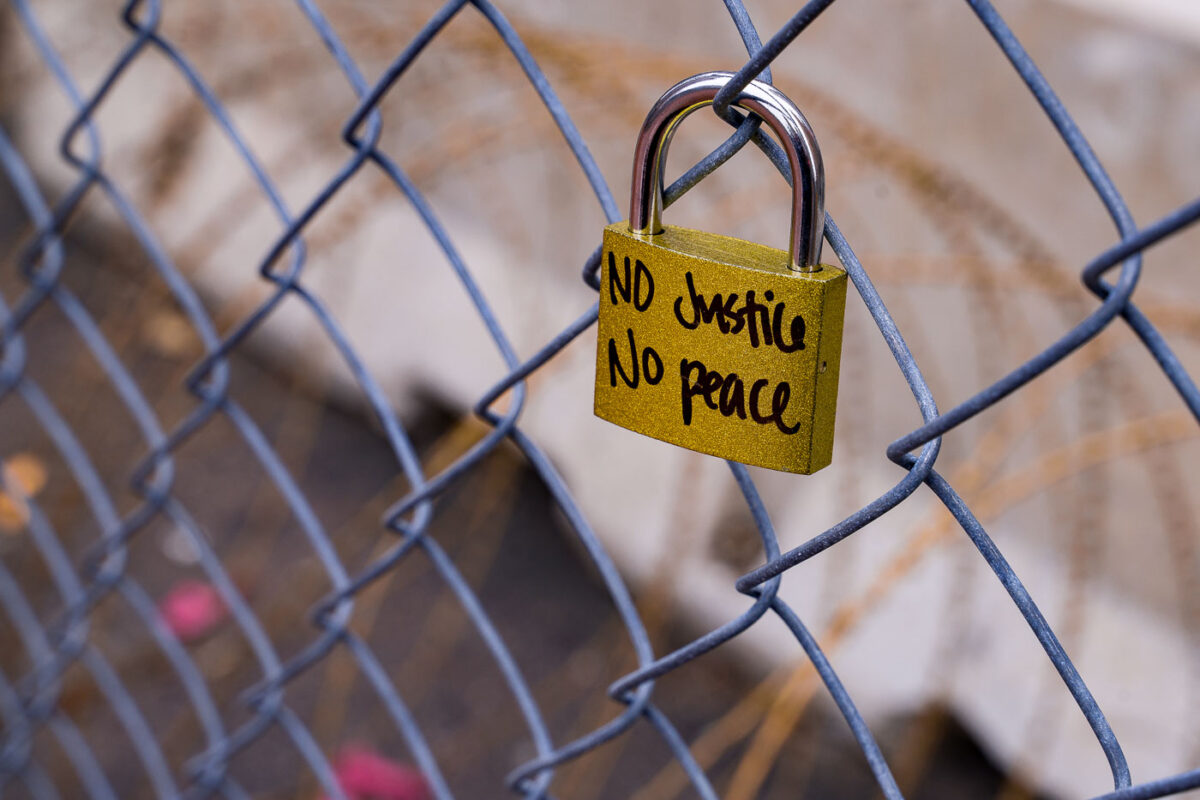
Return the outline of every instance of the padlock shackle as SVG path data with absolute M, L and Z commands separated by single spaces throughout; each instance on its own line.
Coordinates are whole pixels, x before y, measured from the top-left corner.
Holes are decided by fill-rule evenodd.
M 824 176 L 823 163 L 815 136 L 805 117 L 790 99 L 773 86 L 756 80 L 750 82 L 730 104 L 759 116 L 775 132 L 787 154 L 793 178 L 792 220 L 789 250 L 792 270 L 807 272 L 819 270 L 824 228 Z M 630 229 L 641 236 L 662 233 L 663 177 L 668 147 L 678 125 L 689 114 L 712 103 L 717 94 L 733 76 L 732 72 L 714 71 L 699 74 L 686 79 L 667 90 L 648 113 L 637 140 L 635 151 L 630 212 Z

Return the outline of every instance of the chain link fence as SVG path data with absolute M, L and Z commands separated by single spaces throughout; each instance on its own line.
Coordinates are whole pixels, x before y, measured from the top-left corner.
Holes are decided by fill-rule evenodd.
M 288 205 L 202 75 L 160 30 L 161 1 L 131 0 L 121 13 L 129 43 L 94 89 L 77 85 L 43 28 L 33 3 L 12 0 L 16 33 L 32 41 L 75 113 L 60 137 L 62 158 L 77 180 L 62 197 L 47 197 L 12 140 L 0 130 L 0 162 L 33 228 L 14 264 L 27 283 L 19 296 L 0 298 L 0 414 L 25 415 L 52 443 L 76 485 L 85 515 L 102 534 L 77 558 L 27 487 L 2 470 L 4 494 L 20 507 L 25 529 L 52 581 L 56 601 L 50 609 L 28 596 L 16 576 L 23 564 L 0 560 L 0 602 L 30 667 L 24 674 L 0 676 L 0 712 L 4 728 L 0 783 L 39 798 L 61 797 L 61 777 L 44 769 L 41 753 L 55 741 L 75 774 L 69 780 L 91 798 L 123 797 L 122 783 L 103 769 L 91 737 L 73 721 L 64 675 L 83 669 L 111 711 L 116 739 L 126 744 L 154 796 L 250 796 L 234 773 L 263 737 L 284 737 L 294 767 L 307 769 L 329 798 L 353 797 L 310 731 L 311 714 L 295 709 L 288 688 L 332 657 L 348 658 L 373 692 L 434 797 L 450 797 L 453 765 L 440 764 L 382 655 L 350 625 L 362 595 L 420 553 L 460 604 L 518 708 L 531 750 L 508 776 L 508 788 L 520 797 L 551 797 L 557 768 L 604 752 L 602 746 L 640 727 L 654 730 L 700 797 L 718 794 L 670 717 L 655 702 L 655 680 L 689 669 L 689 663 L 773 615 L 789 628 L 843 717 L 884 797 L 903 796 L 891 770 L 848 690 L 799 616 L 777 594 L 784 573 L 845 539 L 927 486 L 949 510 L 1024 617 L 1092 731 L 1112 771 L 1110 800 L 1171 796 L 1200 786 L 1200 768 L 1177 776 L 1134 776 L 1106 716 L 1021 581 L 967 504 L 935 469 L 942 437 L 1060 363 L 1112 324 L 1130 327 L 1193 416 L 1200 418 L 1200 392 L 1164 338 L 1134 303 L 1143 251 L 1200 219 L 1200 199 L 1140 228 L 1071 117 L 1014 35 L 988 0 L 966 0 L 1067 145 L 1114 223 L 1117 242 L 1082 267 L 1081 280 L 1096 297 L 1095 309 L 1040 353 L 959 404 L 940 411 L 904 338 L 834 218 L 826 217 L 825 237 L 855 285 L 850 301 L 865 305 L 894 357 L 925 423 L 886 448 L 900 478 L 892 488 L 824 532 L 784 553 L 750 473 L 740 464 L 728 464 L 761 537 L 762 564 L 736 580 L 747 606 L 738 618 L 665 654 L 655 652 L 628 588 L 549 458 L 521 425 L 528 380 L 596 322 L 595 304 L 533 354 L 516 352 L 456 243 L 404 169 L 380 147 L 380 105 L 398 80 L 458 14 L 480 14 L 521 67 L 576 159 L 609 222 L 624 216 L 577 128 L 513 24 L 488 0 L 453 0 L 440 8 L 379 77 L 365 76 L 314 0 L 294 3 L 326 45 L 330 61 L 359 101 L 342 129 L 346 152 L 343 167 L 299 208 Z M 364 171 L 379 171 L 420 215 L 480 316 L 508 371 L 474 406 L 490 430 L 450 464 L 424 464 L 405 426 L 321 299 L 304 285 L 306 231 L 327 206 Z M 436 501 L 469 478 L 505 441 L 515 446 L 545 485 L 600 577 L 638 666 L 608 688 L 617 709 L 606 723 L 574 739 L 553 728 L 530 687 L 528 669 L 495 624 L 479 594 L 430 530 L 444 508 Z M 96 113 L 134 65 L 153 52 L 169 60 L 240 155 L 283 228 L 257 267 L 271 294 L 230 325 L 220 326 L 117 181 L 106 170 Z M 302 304 L 342 357 L 390 450 L 403 485 L 379 523 L 393 539 L 363 569 L 348 569 L 307 494 L 254 418 L 229 390 L 236 379 L 228 360 L 285 302 Z M 284 501 L 333 590 L 309 611 L 311 636 L 285 658 L 185 499 L 189 442 L 214 425 L 233 431 Z M 106 196 L 203 345 L 204 355 L 184 381 L 196 401 L 178 420 L 162 420 L 133 372 L 64 277 L 68 229 L 86 197 Z M 239 717 L 220 710 L 193 654 L 164 623 L 141 570 L 131 567 L 131 546 L 140 533 L 165 523 L 185 534 L 204 574 L 246 642 L 259 675 L 241 694 Z M 128 478 L 141 500 L 128 510 L 113 497 L 100 466 L 30 369 L 31 320 L 49 306 L 65 319 L 140 430 L 145 457 Z M 92 624 L 115 596 L 138 618 L 175 677 L 178 702 L 188 704 L 205 744 L 182 759 L 170 753 L 110 659 L 90 640 Z M 666 189 L 665 202 L 674 202 L 749 143 L 761 149 L 790 181 L 786 159 L 775 143 L 727 102 L 752 79 L 771 81 L 770 66 L 834 0 L 811 0 L 764 42 L 741 1 L 725 0 L 730 20 L 745 44 L 748 59 L 714 104 L 714 112 L 734 129 L 727 140 Z M 598 289 L 598 249 L 582 265 L 581 280 Z

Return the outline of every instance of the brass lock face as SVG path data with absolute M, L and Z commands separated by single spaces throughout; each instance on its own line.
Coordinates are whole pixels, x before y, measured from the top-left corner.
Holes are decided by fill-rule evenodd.
M 818 263 L 823 222 L 823 175 L 814 136 L 798 110 L 775 88 L 753 81 L 733 103 L 762 116 L 784 143 L 796 178 L 791 251 L 784 251 L 730 237 L 661 224 L 661 173 L 667 143 L 681 117 L 710 102 L 731 73 L 704 73 L 677 84 L 652 108 L 638 142 L 630 220 L 607 226 L 603 237 L 594 409 L 597 416 L 631 430 L 693 450 L 752 465 L 802 474 L 814 473 L 831 462 L 847 279 L 846 271 Z
M 670 226 L 654 237 L 633 234 L 624 222 L 608 226 L 604 232 L 594 411 L 597 416 L 634 431 L 687 448 L 747 464 L 808 475 L 831 462 L 847 277 L 845 271 L 825 265 L 817 272 L 797 273 L 789 269 L 787 252 L 725 236 Z

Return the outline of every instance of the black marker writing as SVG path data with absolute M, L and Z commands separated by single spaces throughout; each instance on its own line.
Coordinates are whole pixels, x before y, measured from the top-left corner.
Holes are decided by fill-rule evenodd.
M 631 262 L 628 256 L 623 258 L 624 274 L 624 281 L 619 277 L 614 254 L 611 250 L 607 253 L 610 299 L 614 306 L 618 304 L 618 294 L 625 303 L 632 302 L 637 311 L 645 311 L 652 301 L 654 292 L 654 283 L 652 274 L 640 259 L 635 260 L 631 276 Z M 643 277 L 645 281 L 645 293 L 643 298 Z
M 611 388 L 617 386 L 617 373 L 629 388 L 637 388 L 640 381 L 640 375 L 644 374 L 646 382 L 652 385 L 659 384 L 663 375 L 663 364 L 661 358 L 653 348 L 647 347 L 641 351 L 640 365 L 641 369 L 639 373 L 639 358 L 633 330 L 627 328 L 632 378 L 626 372 L 621 363 L 615 339 L 610 337 L 608 341 L 608 356 Z
M 680 362 L 682 417 L 684 425 L 691 425 L 693 413 L 692 399 L 699 395 L 710 409 L 719 411 L 724 417 L 737 416 L 742 419 L 747 418 L 747 406 L 743 379 L 734 372 L 723 376 L 720 372 L 708 370 L 702 361 L 685 359 Z M 799 422 L 789 427 L 782 419 L 790 401 L 791 387 L 786 381 L 777 384 L 771 398 L 771 411 L 765 414 L 760 411 L 759 398 L 762 391 L 770 382 L 764 378 L 752 382 L 749 393 L 748 406 L 750 417 L 758 424 L 774 424 L 783 434 L 795 434 L 801 427 Z
M 805 322 L 801 315 L 794 315 L 789 323 L 790 343 L 783 336 L 783 317 L 786 304 L 782 301 L 775 305 L 773 311 L 768 304 L 774 301 L 774 293 L 769 290 L 764 293 L 765 304 L 758 301 L 754 290 L 747 290 L 742 306 L 737 308 L 739 293 L 730 293 L 728 297 L 716 292 L 709 301 L 696 290 L 693 274 L 689 271 L 685 275 L 691 309 L 690 319 L 685 317 L 683 309 L 684 297 L 677 298 L 674 304 L 675 318 L 684 327 L 692 331 L 702 324 L 716 324 L 723 334 L 738 334 L 745 328 L 752 347 L 758 348 L 760 341 L 767 346 L 774 346 L 785 354 L 804 349 Z M 610 273 L 613 272 L 610 253 Z

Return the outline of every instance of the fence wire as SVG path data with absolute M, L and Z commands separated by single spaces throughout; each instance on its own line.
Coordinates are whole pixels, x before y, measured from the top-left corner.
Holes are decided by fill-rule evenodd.
M 920 369 L 863 265 L 831 216 L 824 233 L 895 358 L 925 422 L 886 448 L 901 477 L 892 488 L 829 529 L 783 553 L 747 468 L 728 464 L 760 534 L 765 561 L 735 582 L 748 604 L 741 616 L 671 652 L 657 655 L 619 572 L 548 457 L 521 427 L 527 379 L 597 321 L 595 303 L 536 353 L 519 355 L 448 232 L 404 170 L 380 146 L 380 105 L 395 83 L 458 13 L 480 13 L 519 64 L 573 153 L 609 222 L 623 216 L 578 130 L 515 28 L 489 0 L 453 0 L 441 7 L 376 80 L 365 76 L 313 0 L 296 0 L 359 102 L 341 131 L 348 152 L 339 171 L 299 210 L 289 207 L 205 80 L 160 29 L 161 1 L 131 0 L 121 14 L 131 38 L 93 92 L 80 91 L 26 0 L 11 0 L 19 31 L 33 42 L 75 113 L 61 136 L 61 157 L 78 175 L 73 187 L 51 202 L 9 137 L 0 130 L 0 161 L 35 231 L 17 260 L 28 287 L 19 296 L 0 300 L 0 414 L 23 405 L 58 450 L 102 535 L 77 564 L 38 502 L 7 477 L 2 490 L 27 506 L 27 532 L 51 575 L 61 608 L 49 618 L 22 592 L 10 565 L 0 562 L 0 602 L 33 668 L 20 676 L 0 675 L 0 714 L 4 725 L 0 786 L 16 783 L 38 799 L 59 797 L 55 779 L 40 763 L 33 740 L 47 732 L 65 753 L 88 797 L 113 798 L 120 794 L 63 704 L 63 675 L 73 667 L 86 670 L 108 703 L 156 797 L 249 796 L 230 770 L 252 744 L 269 733 L 282 734 L 330 798 L 347 796 L 302 716 L 289 706 L 288 686 L 338 650 L 350 656 L 396 728 L 436 798 L 452 797 L 442 766 L 380 657 L 348 624 L 358 596 L 419 550 L 457 599 L 500 672 L 523 718 L 534 755 L 511 770 L 509 788 L 524 798 L 550 798 L 555 769 L 642 725 L 656 730 L 700 797 L 717 794 L 672 721 L 654 702 L 654 682 L 775 614 L 790 630 L 844 717 L 884 797 L 901 798 L 897 782 L 848 691 L 801 619 L 777 594 L 783 573 L 853 534 L 927 485 L 955 518 L 1021 612 L 1089 724 L 1112 772 L 1110 800 L 1161 797 L 1200 787 L 1200 770 L 1136 781 L 1105 715 L 1021 581 L 965 502 L 935 468 L 942 437 L 1056 365 L 1117 320 L 1130 327 L 1194 416 L 1200 419 L 1200 392 L 1165 340 L 1134 303 L 1144 250 L 1197 221 L 1200 198 L 1139 229 L 1119 192 L 1038 68 L 988 0 L 967 0 L 1072 153 L 1116 227 L 1116 242 L 1083 267 L 1080 279 L 1097 298 L 1096 309 L 1040 353 L 951 409 L 940 412 Z M 321 300 L 301 282 L 306 264 L 305 231 L 325 207 L 363 170 L 379 170 L 416 209 L 474 304 L 509 372 L 474 407 L 492 430 L 451 465 L 432 474 L 422 463 L 401 421 Z M 476 593 L 429 529 L 438 498 L 505 440 L 515 445 L 548 488 L 601 577 L 639 665 L 609 687 L 610 696 L 624 707 L 603 725 L 571 741 L 550 727 L 519 664 Z M 95 115 L 134 63 L 154 50 L 171 61 L 237 151 L 277 215 L 283 230 L 257 267 L 271 295 L 228 330 L 221 332 L 148 224 L 104 168 Z M 229 356 L 288 299 L 303 304 L 345 361 L 411 489 L 393 503 L 380 523 L 396 537 L 389 550 L 356 574 L 346 569 L 308 498 L 262 431 L 230 393 Z M 312 609 L 313 636 L 294 656 L 284 659 L 179 494 L 180 447 L 219 418 L 235 430 L 290 509 L 334 589 Z M 65 232 L 84 198 L 99 192 L 111 202 L 202 342 L 205 353 L 185 381 L 196 402 L 186 417 L 169 427 L 156 415 L 138 383 L 63 276 Z M 158 520 L 184 531 L 199 554 L 199 564 L 250 646 L 262 678 L 241 697 L 246 713 L 236 726 L 224 720 L 194 659 L 162 622 L 152 599 L 128 566 L 131 540 Z M 27 323 L 46 305 L 59 310 L 138 425 L 146 455 L 130 477 L 141 502 L 122 514 L 87 449 L 27 368 Z M 88 638 L 96 607 L 113 595 L 121 596 L 153 637 L 203 732 L 205 744 L 176 775 L 158 737 L 106 656 Z M 764 43 L 740 0 L 725 0 L 730 19 L 744 42 L 749 58 L 714 102 L 714 112 L 734 128 L 732 135 L 667 189 L 666 203 L 676 200 L 751 141 L 791 180 L 779 147 L 728 102 L 752 79 L 771 81 L 770 65 L 834 0 L 810 1 Z M 582 280 L 598 288 L 599 250 L 583 264 Z

